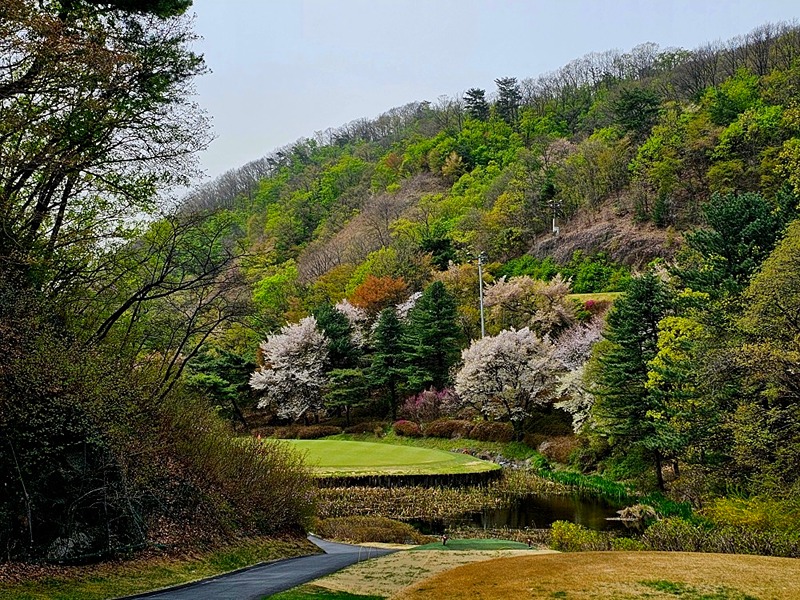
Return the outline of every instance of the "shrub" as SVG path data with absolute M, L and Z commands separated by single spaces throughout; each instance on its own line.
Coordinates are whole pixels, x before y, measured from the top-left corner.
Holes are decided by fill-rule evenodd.
M 481 441 L 502 442 L 510 442 L 514 436 L 514 431 L 511 423 L 499 422 L 481 421 L 473 426 L 469 434 L 469 438 Z
M 526 433 L 523 438 L 523 443 L 529 447 L 533 449 L 537 449 L 542 443 L 548 440 L 548 437 L 542 434 L 538 433 Z
M 607 550 L 611 548 L 611 536 L 607 533 L 591 530 L 576 524 L 564 521 L 557 521 L 552 524 L 551 528 L 550 547 L 556 550 L 566 552 Z
M 781 529 L 767 530 L 743 526 L 734 526 L 714 527 L 709 524 L 693 523 L 681 518 L 675 517 L 659 521 L 650 526 L 641 537 L 648 549 L 657 550 L 724 553 L 755 554 L 771 556 L 800 557 L 800 533 L 796 530 L 785 530 Z
M 611 538 L 611 549 L 617 551 L 641 551 L 646 550 L 646 545 L 640 540 L 624 537 Z
M 187 499 L 187 507 L 196 512 L 198 504 L 203 506 L 201 513 L 221 527 L 254 531 L 263 534 L 301 530 L 307 525 L 313 510 L 314 486 L 300 456 L 287 445 L 271 440 L 256 441 L 251 438 L 237 438 L 230 435 L 227 425 L 209 410 L 203 410 L 202 401 L 191 401 L 179 396 L 164 403 L 162 419 L 169 425 L 165 430 L 173 448 L 173 454 L 186 472 L 181 475 L 191 482 L 190 486 L 180 481 L 175 472 L 162 475 L 162 489 L 158 493 L 173 502 L 189 493 L 197 497 Z M 195 525 L 199 515 L 189 513 L 184 516 Z
M 702 514 L 716 524 L 738 526 L 764 530 L 769 529 L 800 530 L 800 505 L 797 500 L 785 501 L 764 497 L 755 497 L 750 499 L 734 498 L 721 498 L 713 500 L 703 509 Z
M 426 426 L 424 430 L 425 436 L 449 439 L 464 437 L 468 436 L 474 425 L 471 421 L 459 420 L 447 420 L 443 419 L 431 423 Z
M 271 437 L 279 439 L 317 439 L 342 433 L 342 428 L 330 425 L 313 425 L 307 426 L 294 424 L 282 427 L 266 427 L 253 430 L 254 435 L 260 434 L 266 437 L 271 430 Z
M 297 439 L 317 439 L 342 433 L 342 428 L 336 426 L 326 425 L 314 425 L 300 428 L 297 433 Z
M 537 433 L 549 437 L 569 435 L 573 434 L 572 418 L 569 414 L 562 410 L 554 410 L 550 411 L 534 411 L 527 425 L 527 429 L 532 433 Z
M 457 399 L 454 391 L 450 389 L 438 390 L 431 388 L 413 396 L 408 397 L 401 408 L 401 414 L 409 419 L 419 423 L 427 423 L 449 415 L 453 414 L 457 406 Z
M 386 423 L 374 421 L 369 421 L 353 425 L 344 429 L 344 432 L 350 434 L 363 434 L 380 432 L 381 436 L 383 434 L 386 428 Z
M 643 543 L 651 550 L 702 552 L 707 547 L 706 540 L 709 532 L 708 528 L 693 524 L 682 518 L 675 517 L 661 520 L 656 522 L 647 528 L 642 538 Z
M 398 436 L 415 437 L 422 437 L 422 432 L 420 426 L 416 423 L 405 420 L 396 421 L 393 426 L 394 431 Z
M 353 543 L 365 543 L 369 542 L 411 544 L 424 544 L 430 542 L 433 538 L 423 535 L 410 525 L 393 519 L 377 516 L 349 516 L 318 520 L 315 525 L 316 533 L 323 537 Z
M 538 446 L 538 451 L 547 458 L 552 461 L 563 464 L 567 464 L 572 453 L 578 448 L 580 443 L 575 436 L 559 436 L 543 442 Z

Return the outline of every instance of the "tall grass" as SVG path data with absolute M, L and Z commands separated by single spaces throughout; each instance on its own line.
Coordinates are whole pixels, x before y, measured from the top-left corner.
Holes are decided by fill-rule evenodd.
M 202 502 L 203 508 L 220 527 L 265 535 L 289 531 L 298 532 L 304 530 L 313 515 L 315 490 L 311 477 L 300 456 L 284 443 L 277 441 L 259 441 L 234 437 L 223 422 L 208 410 L 184 398 L 165 407 L 164 417 L 167 422 L 166 430 L 177 456 L 186 470 L 195 489 L 192 493 Z M 173 483 L 167 480 L 165 486 Z

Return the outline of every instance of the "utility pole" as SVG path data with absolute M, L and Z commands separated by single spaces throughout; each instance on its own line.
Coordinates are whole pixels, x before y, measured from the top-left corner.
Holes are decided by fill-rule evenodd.
M 482 267 L 487 257 L 486 253 L 482 252 L 478 255 L 477 261 L 478 263 L 479 285 L 479 296 L 480 314 L 481 334 L 481 338 L 485 338 L 485 323 L 484 314 L 483 291 L 483 286 Z

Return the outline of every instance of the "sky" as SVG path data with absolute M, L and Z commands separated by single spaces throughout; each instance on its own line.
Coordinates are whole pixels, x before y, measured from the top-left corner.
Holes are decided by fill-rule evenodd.
M 510 76 L 524 79 L 552 71 L 585 54 L 613 49 L 627 51 L 641 43 L 654 42 L 663 47 L 693 48 L 715 40 L 726 40 L 767 22 L 790 21 L 800 17 L 798 0 L 265 0 L 194 0 L 195 30 L 202 38 L 195 49 L 203 53 L 210 72 L 196 80 L 197 101 L 212 118 L 215 139 L 200 158 L 208 179 L 246 164 L 298 139 L 363 117 L 373 118 L 394 107 L 414 101 L 435 101 L 441 96 L 461 96 L 468 88 L 479 87 L 493 93 L 495 78 Z

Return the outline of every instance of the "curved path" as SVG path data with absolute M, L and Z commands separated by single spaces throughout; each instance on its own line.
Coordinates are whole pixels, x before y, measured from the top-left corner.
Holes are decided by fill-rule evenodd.
M 290 589 L 364 560 L 391 553 L 396 550 L 343 544 L 326 541 L 309 534 L 308 539 L 322 549 L 325 553 L 277 561 L 253 567 L 186 585 L 150 593 L 129 597 L 156 600 L 260 600 L 266 596 Z

